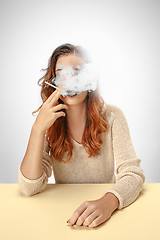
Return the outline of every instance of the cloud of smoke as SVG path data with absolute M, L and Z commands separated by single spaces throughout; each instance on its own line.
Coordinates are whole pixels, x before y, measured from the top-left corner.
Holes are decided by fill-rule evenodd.
M 60 69 L 60 70 L 57 75 L 53 80 L 52 78 L 52 82 L 56 87 L 63 85 L 63 87 L 61 91 L 61 94 L 63 97 L 68 96 L 72 96 L 76 94 L 79 94 L 84 91 L 90 91 L 88 92 L 95 91 L 96 89 L 98 84 L 99 76 L 97 69 L 96 71 L 96 66 L 92 63 L 86 63 L 81 66 L 77 65 L 75 70 L 72 66 L 64 66 L 61 64 L 58 65 L 58 69 Z

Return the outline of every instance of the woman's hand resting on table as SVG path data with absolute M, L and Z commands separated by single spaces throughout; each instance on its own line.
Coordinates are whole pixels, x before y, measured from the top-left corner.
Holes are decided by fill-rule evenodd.
M 109 219 L 114 211 L 118 208 L 119 204 L 119 201 L 115 195 L 111 193 L 108 193 L 99 199 L 91 201 L 86 201 L 81 204 L 74 212 L 71 218 L 67 221 L 69 224 L 70 225 L 82 226 L 95 227 L 99 225 Z

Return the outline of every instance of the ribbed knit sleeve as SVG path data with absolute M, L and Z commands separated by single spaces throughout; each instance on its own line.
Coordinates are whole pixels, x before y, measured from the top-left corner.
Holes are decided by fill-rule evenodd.
M 119 205 L 118 209 L 121 209 L 129 205 L 136 200 L 140 192 L 143 188 L 143 184 L 145 181 L 145 177 L 143 171 L 140 167 L 140 163 L 141 161 L 136 155 L 132 142 L 130 135 L 128 126 L 127 121 L 124 114 L 121 109 L 116 106 L 113 112 L 112 131 L 112 139 L 114 155 L 116 163 L 116 168 L 115 170 L 117 175 L 116 178 L 116 182 L 112 188 L 104 192 L 103 196 L 109 192 L 113 193 L 119 200 Z
M 20 192 L 27 196 L 31 196 L 43 191 L 46 187 L 48 182 L 48 178 L 51 177 L 52 173 L 52 166 L 53 168 L 52 158 L 49 154 L 49 150 L 47 141 L 46 140 L 46 136 L 45 134 L 44 141 L 43 156 L 42 163 L 43 173 L 41 177 L 37 179 L 33 180 L 26 178 L 22 173 L 19 165 L 18 174 L 18 183 Z

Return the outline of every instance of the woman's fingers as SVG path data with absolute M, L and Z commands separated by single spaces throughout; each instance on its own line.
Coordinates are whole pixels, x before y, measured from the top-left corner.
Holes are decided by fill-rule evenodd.
M 68 109 L 68 106 L 64 104 L 59 104 L 53 107 L 53 111 L 56 112 L 59 110 L 64 109 L 62 108 Z
M 70 219 L 69 222 L 71 225 L 74 225 L 77 220 L 82 213 L 87 209 L 87 205 L 86 202 L 85 202 L 81 204 L 78 209 L 75 210 Z
M 55 90 L 57 91 L 52 97 L 49 102 L 50 105 L 55 106 L 55 105 L 59 98 L 61 94 L 61 89 L 59 90 Z
M 89 208 L 87 208 L 78 218 L 76 222 L 76 225 L 79 226 L 83 224 L 85 227 L 85 225 L 89 225 L 95 218 L 97 215 L 97 213 L 93 210 L 92 210 Z
M 55 96 L 60 93 L 61 89 L 59 88 L 55 90 L 54 90 L 52 94 L 49 96 L 45 102 L 48 103 L 55 97 L 53 96 Z
M 62 112 L 55 112 L 54 115 L 55 117 L 56 115 L 55 120 L 60 117 L 62 116 L 66 116 L 66 114 L 65 113 L 61 111 Z

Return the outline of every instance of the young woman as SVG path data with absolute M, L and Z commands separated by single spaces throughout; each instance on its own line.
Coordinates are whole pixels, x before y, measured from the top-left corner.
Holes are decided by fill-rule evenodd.
M 63 44 L 55 49 L 50 59 L 46 74 L 39 80 L 43 79 L 41 91 L 41 95 L 43 103 L 36 112 L 40 109 L 39 113 L 33 125 L 24 159 L 19 167 L 18 180 L 20 191 L 25 195 L 30 196 L 41 192 L 47 187 L 48 179 L 51 175 L 53 170 L 56 183 L 115 183 L 113 187 L 105 191 L 100 198 L 93 201 L 86 201 L 78 207 L 70 218 L 69 223 L 84 226 L 95 227 L 107 220 L 116 209 L 121 209 L 132 203 L 138 196 L 143 187 L 145 179 L 143 171 L 140 167 L 141 160 L 137 157 L 132 143 L 126 118 L 121 109 L 117 106 L 105 103 L 99 93 L 98 88 L 94 91 L 89 92 L 85 91 L 73 96 L 67 96 L 63 97 L 61 94 L 62 86 L 58 86 L 59 90 L 52 87 L 44 82 L 52 83 L 52 79 L 62 70 L 57 66 L 71 66 L 75 68 L 89 62 L 89 60 L 83 48 L 69 44 Z M 114 171 L 114 156 L 116 161 L 116 178 Z

